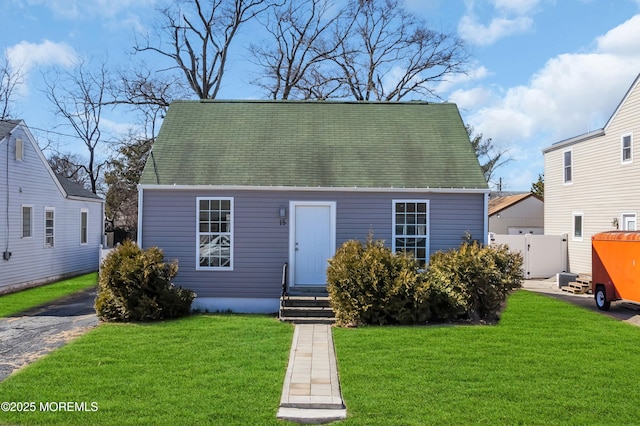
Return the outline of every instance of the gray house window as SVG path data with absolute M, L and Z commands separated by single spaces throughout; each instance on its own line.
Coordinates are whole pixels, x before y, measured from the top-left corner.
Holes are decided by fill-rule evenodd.
M 196 269 L 217 270 L 232 270 L 233 264 L 233 198 L 197 198 L 198 213 L 197 214 L 197 239 L 198 261 Z
M 45 208 L 45 247 L 54 247 L 55 225 L 55 210 L 52 208 Z
M 575 240 L 582 241 L 583 237 L 583 213 L 579 212 L 574 212 L 573 215 L 573 239 Z
M 622 135 L 621 145 L 622 143 L 622 162 L 626 163 L 632 161 L 632 134 Z
M 88 240 L 88 210 L 84 209 L 81 210 L 80 225 L 80 244 L 87 244 Z
M 572 181 L 572 151 L 568 150 L 570 151 L 565 151 L 563 155 L 564 159 L 564 183 L 571 183 Z
M 32 206 L 22 206 L 21 223 L 21 237 L 24 238 L 32 237 L 32 210 L 33 210 Z
M 428 260 L 429 246 L 429 202 L 426 200 L 393 200 L 393 251 L 411 253 L 418 262 L 420 266 L 425 266 Z

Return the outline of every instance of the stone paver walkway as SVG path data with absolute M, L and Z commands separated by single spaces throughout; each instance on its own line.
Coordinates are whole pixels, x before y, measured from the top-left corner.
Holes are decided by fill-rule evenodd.
M 322 324 L 297 324 L 295 328 L 281 400 L 278 418 L 302 423 L 325 423 L 346 418 L 346 411 L 341 394 L 335 354 L 331 330 L 331 326 Z

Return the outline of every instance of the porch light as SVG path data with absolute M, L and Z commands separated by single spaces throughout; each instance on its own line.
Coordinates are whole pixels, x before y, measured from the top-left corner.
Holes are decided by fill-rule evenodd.
M 282 206 L 279 209 L 279 213 L 280 225 L 286 225 L 286 207 Z

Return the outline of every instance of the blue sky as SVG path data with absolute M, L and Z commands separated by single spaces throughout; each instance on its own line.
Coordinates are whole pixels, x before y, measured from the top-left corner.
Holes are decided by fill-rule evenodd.
M 527 191 L 543 170 L 542 148 L 561 140 L 603 127 L 635 78 L 640 72 L 640 0 L 405 0 L 406 7 L 424 18 L 433 28 L 455 33 L 466 41 L 473 56 L 469 73 L 439 86 L 440 97 L 458 105 L 464 120 L 502 149 L 507 149 L 513 161 L 497 170 L 495 176 L 502 178 L 504 190 Z M 119 67 L 128 62 L 135 32 L 150 28 L 154 22 L 154 8 L 160 0 L 6 0 L 0 4 L 3 28 L 0 34 L 0 47 L 12 64 L 20 64 L 27 74 L 15 106 L 18 117 L 25 119 L 42 146 L 50 138 L 61 144 L 61 149 L 71 151 L 78 149 L 78 142 L 72 138 L 44 132 L 37 129 L 50 129 L 62 133 L 72 133 L 54 114 L 43 93 L 42 75 L 55 66 L 67 67 L 80 57 L 106 59 L 109 67 Z M 249 84 L 252 77 L 251 67 L 243 55 L 237 55 L 229 64 L 220 99 L 250 99 L 263 97 L 258 88 Z M 120 132 L 131 126 L 126 115 L 107 112 L 104 122 L 109 131 Z M 235 42 L 238 51 L 252 39 L 252 34 L 246 32 Z M 145 60 L 151 65 L 153 57 L 148 55 Z

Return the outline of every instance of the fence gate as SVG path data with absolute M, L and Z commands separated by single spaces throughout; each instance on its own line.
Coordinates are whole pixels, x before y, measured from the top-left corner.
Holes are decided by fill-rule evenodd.
M 489 233 L 489 243 L 492 245 L 507 245 L 511 251 L 520 252 L 523 256 L 523 270 L 525 279 L 544 278 L 549 278 L 560 272 L 567 272 L 567 262 L 568 258 L 567 245 L 567 234 L 559 235 L 534 235 L 530 234 L 522 235 L 506 235 Z

